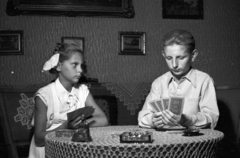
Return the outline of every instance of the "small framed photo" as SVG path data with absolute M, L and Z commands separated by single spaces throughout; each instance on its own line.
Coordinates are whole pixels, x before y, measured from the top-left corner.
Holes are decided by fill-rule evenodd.
M 15 30 L 11 31 L 7 30 L 6 31 L 2 30 L 0 32 L 0 55 L 22 55 L 23 53 L 23 31 L 21 30 Z
M 168 19 L 203 19 L 203 0 L 167 0 L 163 0 L 162 2 L 162 6 L 163 18 Z
M 83 54 L 84 52 L 84 38 L 82 37 L 62 37 L 61 40 L 62 43 L 76 44 L 82 52 Z
M 146 33 L 144 32 L 119 32 L 120 44 L 120 48 L 119 55 L 145 55 L 145 39 Z

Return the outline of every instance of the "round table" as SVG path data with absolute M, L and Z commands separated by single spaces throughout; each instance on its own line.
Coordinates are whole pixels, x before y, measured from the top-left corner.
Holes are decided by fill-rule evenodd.
M 71 135 L 56 136 L 56 132 L 52 132 L 46 135 L 45 140 L 45 148 L 46 158 L 72 158 L 74 157 L 89 158 L 139 158 L 143 157 L 150 158 L 162 158 L 160 157 L 168 158 L 173 157 L 180 158 L 193 158 L 191 157 L 198 158 L 202 157 L 206 158 L 211 157 L 215 157 L 218 145 L 219 142 L 223 139 L 224 135 L 222 132 L 214 130 L 208 129 L 201 129 L 200 132 L 201 135 L 197 136 L 182 136 L 182 133 L 172 133 L 164 131 L 157 131 L 153 129 L 144 129 L 137 126 L 109 126 L 105 127 L 98 127 L 90 128 L 90 134 L 93 140 L 90 142 L 75 142 L 71 141 L 72 136 Z M 120 143 L 120 139 L 117 135 L 127 131 L 131 131 L 134 130 L 149 131 L 153 132 L 153 137 L 154 141 L 151 143 L 138 144 L 134 143 Z

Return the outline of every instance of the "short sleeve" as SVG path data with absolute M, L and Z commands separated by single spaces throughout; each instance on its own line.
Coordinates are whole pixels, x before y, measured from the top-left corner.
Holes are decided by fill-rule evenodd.
M 89 94 L 89 90 L 87 86 L 85 84 L 81 84 L 79 87 L 79 93 L 78 97 L 80 102 L 81 102 L 81 104 L 85 106 L 85 102 Z
M 36 96 L 40 97 L 47 107 L 50 103 L 50 99 L 52 98 L 52 95 L 50 87 L 44 87 L 40 89 L 35 93 L 34 98 L 35 100 L 35 97 L 38 97 Z

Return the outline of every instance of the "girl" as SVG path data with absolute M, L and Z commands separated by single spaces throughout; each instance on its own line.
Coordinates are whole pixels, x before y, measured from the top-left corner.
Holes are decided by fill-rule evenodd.
M 44 64 L 43 71 L 48 71 L 53 74 L 57 74 L 57 79 L 53 82 L 38 90 L 34 96 L 35 104 L 35 109 L 34 118 L 32 122 L 35 128 L 34 133 L 30 147 L 29 158 L 45 158 L 45 142 L 44 138 L 47 133 L 61 129 L 77 129 L 82 121 L 82 116 L 77 117 L 76 119 L 71 122 L 67 120 L 67 113 L 86 106 L 91 106 L 95 108 L 95 110 L 91 118 L 86 121 L 90 122 L 90 126 L 104 126 L 108 125 L 108 121 L 105 114 L 103 112 L 95 102 L 93 98 L 86 85 L 78 83 L 80 79 L 83 74 L 83 68 L 84 64 L 82 52 L 75 45 L 62 43 L 63 44 L 58 44 L 55 50 L 55 54 Z

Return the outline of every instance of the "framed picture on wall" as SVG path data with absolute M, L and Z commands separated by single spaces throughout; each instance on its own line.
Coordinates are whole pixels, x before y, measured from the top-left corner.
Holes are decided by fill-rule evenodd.
M 62 43 L 76 44 L 83 53 L 84 53 L 84 38 L 82 37 L 62 37 L 61 40 Z
M 46 15 L 63 16 L 63 15 L 72 17 L 79 16 L 96 16 L 110 17 L 114 17 L 133 18 L 135 14 L 134 7 L 132 1 L 133 0 L 9 0 L 7 4 L 6 11 L 7 14 L 11 16 L 28 14 L 29 15 Z
M 23 31 L 21 30 L 15 30 L 11 31 L 7 30 L 6 31 L 2 30 L 0 32 L 0 55 L 22 55 L 23 53 Z
M 203 19 L 203 0 L 162 0 L 162 8 L 163 18 L 168 19 Z
M 120 46 L 119 56 L 120 55 L 145 55 L 145 39 L 146 33 L 144 32 L 119 32 Z

